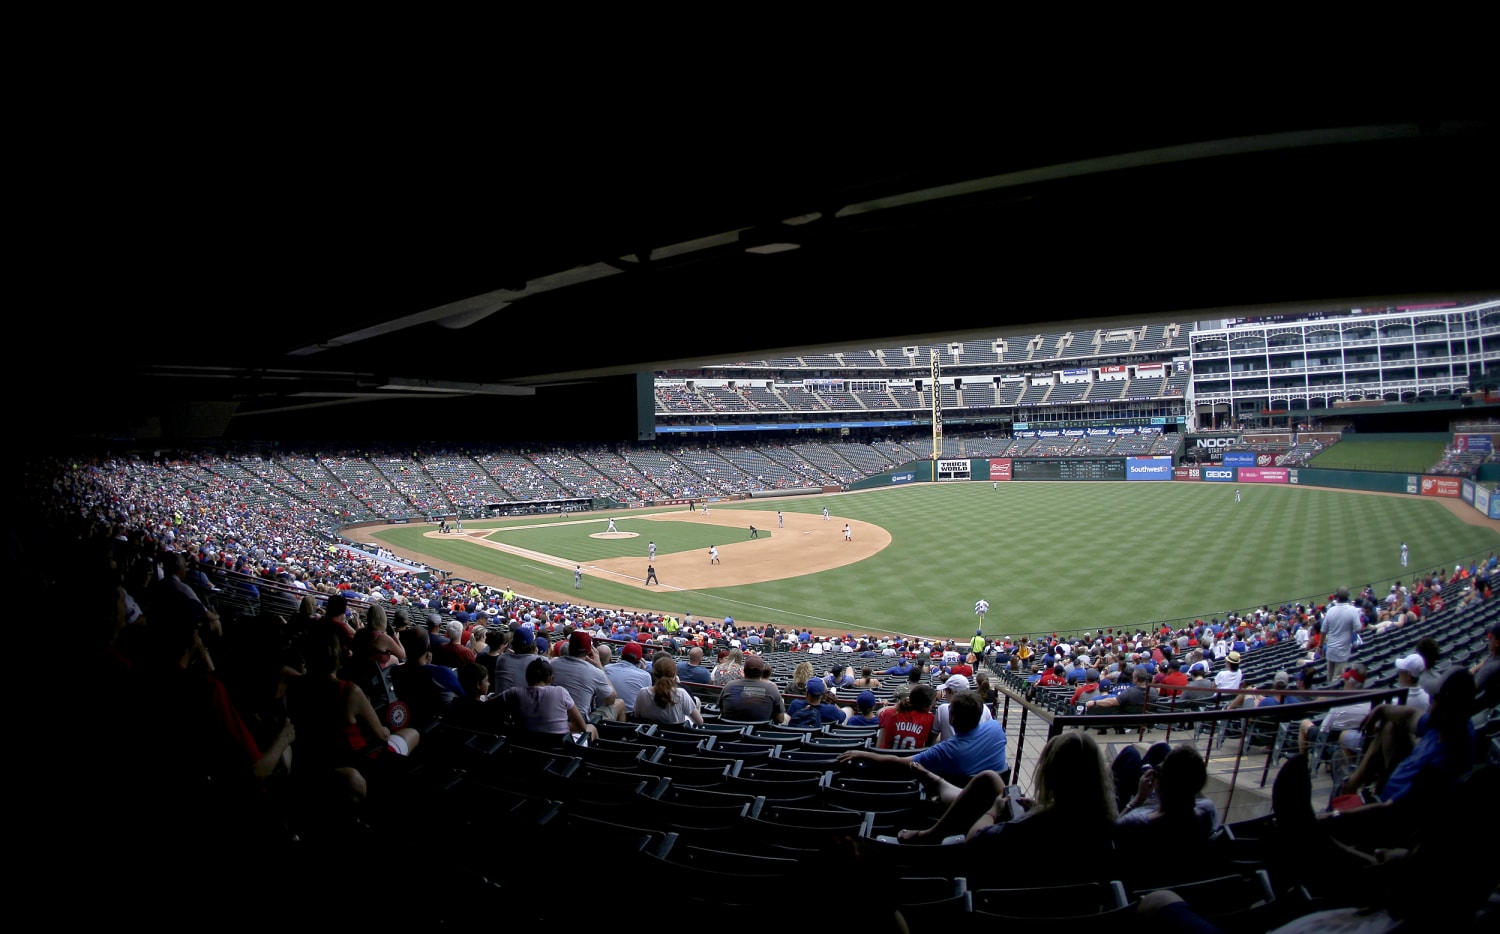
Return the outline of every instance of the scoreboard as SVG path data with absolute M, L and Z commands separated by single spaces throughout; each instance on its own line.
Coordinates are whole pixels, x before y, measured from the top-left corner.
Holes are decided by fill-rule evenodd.
M 1022 459 L 1012 459 L 1012 475 L 1014 480 L 1124 480 L 1126 476 L 1125 459 L 1120 457 L 1102 458 L 1057 458 L 1026 460 Z

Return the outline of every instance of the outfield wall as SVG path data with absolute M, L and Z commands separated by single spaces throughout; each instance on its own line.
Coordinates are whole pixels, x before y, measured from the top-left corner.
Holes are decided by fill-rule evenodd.
M 1280 468 L 1182 465 L 1173 470 L 1171 479 L 1192 482 L 1277 483 L 1359 491 L 1415 495 L 1461 499 L 1490 519 L 1500 519 L 1500 496 L 1492 496 L 1488 489 L 1469 480 L 1452 476 L 1311 468 Z

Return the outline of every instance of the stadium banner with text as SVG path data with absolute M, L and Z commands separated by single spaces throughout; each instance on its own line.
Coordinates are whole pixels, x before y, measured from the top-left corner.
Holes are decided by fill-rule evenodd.
M 1223 454 L 1223 464 L 1227 467 L 1253 467 L 1260 466 L 1256 452 L 1250 451 L 1230 451 Z M 1268 460 L 1265 466 L 1270 466 Z
M 939 459 L 936 464 L 936 480 L 940 482 L 964 480 L 969 480 L 971 476 L 971 461 L 967 459 Z
M 1212 482 L 1231 482 L 1235 480 L 1236 468 L 1216 467 L 1206 467 L 1202 469 L 1202 480 Z
M 1127 481 L 1163 481 L 1172 479 L 1172 458 L 1168 456 L 1144 456 L 1126 458 Z
M 1460 496 L 1460 480 L 1455 477 L 1423 475 L 1421 479 L 1420 489 L 1421 495 L 1457 498 Z
M 1419 494 L 1420 477 L 1416 475 L 1408 475 L 1406 483 L 1407 487 L 1406 492 L 1410 494 Z
M 989 479 L 992 481 L 1008 481 L 1012 479 L 1012 464 L 1009 458 L 989 459 Z
M 890 480 L 891 484 L 900 484 L 914 482 L 916 474 L 912 472 L 905 472 L 890 475 Z
M 1180 466 L 1173 469 L 1173 480 L 1194 481 L 1202 481 L 1202 467 Z
M 1471 480 L 1465 479 L 1461 481 L 1461 489 L 1460 498 L 1466 503 L 1474 506 L 1476 486 Z
M 1454 435 L 1454 446 L 1459 452 L 1490 453 L 1494 450 L 1492 436 L 1488 434 L 1480 434 L 1464 433 Z
M 1500 518 L 1500 496 L 1495 496 L 1488 488 L 1476 485 L 1474 507 L 1489 518 L 1494 519 Z
M 1240 482 L 1251 483 L 1287 483 L 1289 479 L 1287 468 L 1268 468 L 1252 467 L 1238 469 L 1238 478 Z

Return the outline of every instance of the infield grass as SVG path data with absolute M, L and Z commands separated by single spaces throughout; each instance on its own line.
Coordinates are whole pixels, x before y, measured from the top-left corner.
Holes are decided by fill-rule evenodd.
M 1006 483 L 915 484 L 865 493 L 714 504 L 712 509 L 819 513 L 826 504 L 834 515 L 881 525 L 894 537 L 887 549 L 856 564 L 804 577 L 710 590 L 644 594 L 638 589 L 591 577 L 581 598 L 593 606 L 645 606 L 665 612 L 793 626 L 831 627 L 856 633 L 897 632 L 947 637 L 969 637 L 977 626 L 972 604 L 983 596 L 992 606 L 984 631 L 1030 633 L 1109 627 L 1134 629 L 1157 621 L 1212 617 L 1269 603 L 1322 600 L 1337 586 L 1388 588 L 1390 580 L 1407 580 L 1500 549 L 1500 532 L 1464 523 L 1431 498 L 1374 495 L 1273 485 L 1241 484 L 1242 502 L 1234 503 L 1234 483 Z M 623 555 L 645 556 L 647 539 L 654 537 L 660 554 L 724 544 L 722 530 L 685 523 L 630 523 L 630 514 L 663 511 L 647 509 L 614 513 L 619 531 L 641 531 L 637 539 L 605 540 L 588 538 L 608 521 L 590 514 L 587 524 L 495 533 L 510 543 L 580 562 Z M 394 526 L 374 534 L 391 544 L 555 591 L 572 592 L 572 570 L 456 541 L 420 537 L 426 527 Z M 582 518 L 553 516 L 465 523 L 471 528 L 504 527 Z M 1400 542 L 1410 547 L 1411 567 L 1400 568 Z

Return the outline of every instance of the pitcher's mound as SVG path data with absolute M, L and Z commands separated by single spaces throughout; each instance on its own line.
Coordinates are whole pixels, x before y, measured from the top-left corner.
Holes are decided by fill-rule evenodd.
M 610 532 L 590 533 L 589 537 L 599 539 L 605 539 L 612 540 L 639 537 L 639 533 L 624 531 L 618 531 L 614 532 Z

